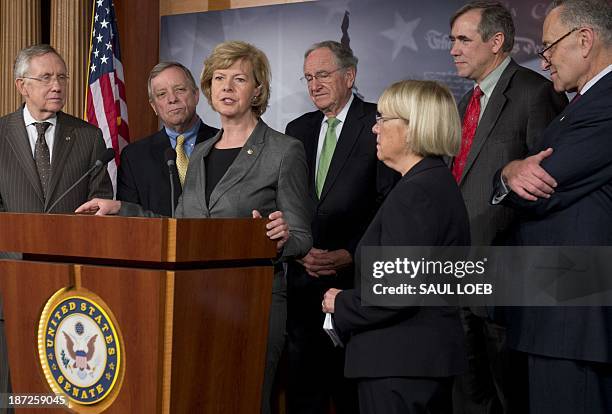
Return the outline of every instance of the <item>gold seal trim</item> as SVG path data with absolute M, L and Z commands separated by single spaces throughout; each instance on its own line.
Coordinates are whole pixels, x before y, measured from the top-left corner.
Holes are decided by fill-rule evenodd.
M 68 409 L 73 412 L 87 414 L 97 414 L 107 409 L 116 399 L 121 389 L 125 373 L 125 348 L 122 334 L 116 319 L 109 307 L 98 295 L 86 289 L 80 287 L 66 287 L 59 290 L 49 298 L 43 309 L 39 320 L 37 340 L 40 366 L 44 377 L 52 392 L 66 396 L 68 403 Z M 116 367 L 117 372 L 108 388 L 100 398 L 93 402 L 89 403 L 80 402 L 76 400 L 59 385 L 54 376 L 47 357 L 46 337 L 47 333 L 47 328 L 55 312 L 57 306 L 68 299 L 75 299 L 91 303 L 105 318 L 116 341 Z

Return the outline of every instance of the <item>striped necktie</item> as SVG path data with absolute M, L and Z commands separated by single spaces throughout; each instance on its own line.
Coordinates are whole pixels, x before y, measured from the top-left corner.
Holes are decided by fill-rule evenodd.
M 50 158 L 50 151 L 45 138 L 45 132 L 52 124 L 48 122 L 38 122 L 34 124 L 36 128 L 38 136 L 35 145 L 34 157 L 45 199 L 47 198 L 47 187 L 51 173 Z

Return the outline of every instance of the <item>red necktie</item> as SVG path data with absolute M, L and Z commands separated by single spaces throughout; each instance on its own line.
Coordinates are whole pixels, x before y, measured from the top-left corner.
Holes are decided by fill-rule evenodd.
M 461 143 L 460 151 L 454 161 L 452 171 L 453 175 L 459 184 L 473 140 L 479 120 L 481 107 L 480 102 L 483 93 L 478 85 L 474 89 L 472 96 L 468 104 L 466 112 L 463 119 Z
M 578 101 L 582 95 L 578 92 L 578 94 L 577 92 L 569 103 L 570 104 L 572 104 Z

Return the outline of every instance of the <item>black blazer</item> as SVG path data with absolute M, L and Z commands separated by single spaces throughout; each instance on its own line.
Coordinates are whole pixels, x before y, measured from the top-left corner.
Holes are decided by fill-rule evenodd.
M 376 138 L 371 129 L 375 122 L 376 104 L 367 103 L 355 96 L 347 114 L 331 163 L 328 174 L 320 199 L 317 195 L 315 185 L 317 146 L 323 115 L 321 111 L 307 113 L 292 121 L 286 126 L 286 134 L 298 138 L 304 145 L 309 172 L 308 192 L 314 206 L 314 213 L 311 227 L 314 247 L 327 250 L 346 249 L 353 255 L 356 245 L 384 198 L 399 176 L 376 158 Z M 316 278 L 308 276 L 300 264 L 290 264 L 289 282 L 298 287 L 305 285 L 321 285 L 319 291 L 332 287 L 352 287 L 353 273 L 352 267 L 345 269 L 336 276 Z
M 539 74 L 517 64 L 514 60 L 510 60 L 494 89 L 477 128 L 472 145 L 459 185 L 470 216 L 471 238 L 474 245 L 502 244 L 516 218 L 513 209 L 505 207 L 493 207 L 488 203 L 491 190 L 491 178 L 497 170 L 513 160 L 523 158 L 527 152 L 533 148 L 542 132 L 567 104 L 567 97 L 563 94 L 556 93 L 551 82 Z M 464 115 L 473 91 L 469 91 L 458 104 L 461 117 Z
M 171 148 L 170 140 L 166 133 L 164 127 L 161 130 L 150 136 L 134 142 L 125 147 L 121 154 L 121 162 L 118 170 L 117 187 L 117 199 L 139 204 L 145 209 L 168 217 L 172 215 L 170 198 L 171 196 L 168 167 L 165 161 L 164 155 L 167 148 Z M 202 122 L 196 140 L 196 144 L 212 137 L 217 133 L 217 129 L 209 126 Z M 177 203 L 182 190 L 177 173 L 174 177 L 175 199 L 175 207 Z
M 551 146 L 554 152 L 540 164 L 557 181 L 558 185 L 551 197 L 531 202 L 522 199 L 511 191 L 504 199 L 503 204 L 517 210 L 521 218 L 513 235 L 513 243 L 520 245 L 611 245 L 612 239 L 612 72 L 594 84 L 579 100 L 569 105 L 546 129 L 532 155 Z M 508 335 L 509 345 L 521 351 L 560 358 L 605 362 L 612 363 L 612 308 L 593 307 L 587 308 L 568 307 L 515 309 L 511 314 Z M 494 179 L 495 186 L 494 194 L 500 193 L 499 170 Z
M 355 290 L 342 291 L 336 296 L 334 320 L 337 328 L 344 335 L 351 334 L 346 350 L 345 376 L 350 377 L 383 377 L 402 376 L 441 377 L 455 375 L 464 371 L 467 365 L 464 346 L 464 335 L 457 308 L 413 307 L 396 308 L 362 307 L 360 293 L 360 272 L 356 271 Z M 424 159 L 413 167 L 397 184 L 388 196 L 360 241 L 358 246 L 436 246 L 469 245 L 470 241 L 468 214 L 459 190 L 451 173 L 440 158 L 432 157 Z M 356 264 L 360 266 L 358 250 Z

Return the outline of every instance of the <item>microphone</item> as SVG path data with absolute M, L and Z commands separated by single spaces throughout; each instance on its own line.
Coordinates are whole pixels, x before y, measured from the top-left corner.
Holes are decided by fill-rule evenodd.
M 92 167 L 88 170 L 72 185 L 63 193 L 59 196 L 56 200 L 44 213 L 50 213 L 53 208 L 70 192 L 82 181 L 88 176 L 92 173 L 105 165 L 113 159 L 115 155 L 115 151 L 111 148 L 107 148 L 102 154 L 99 159 L 97 159 Z
M 167 148 L 164 154 L 165 160 L 169 170 L 169 174 L 171 197 L 171 218 L 175 218 L 175 199 L 174 176 L 176 155 L 176 151 L 172 148 Z

